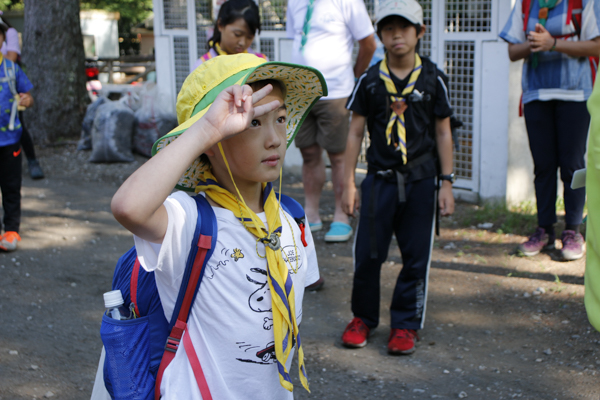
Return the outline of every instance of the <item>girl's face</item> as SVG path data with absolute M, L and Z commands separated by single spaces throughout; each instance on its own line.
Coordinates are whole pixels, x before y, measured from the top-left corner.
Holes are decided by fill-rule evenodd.
M 220 45 L 223 50 L 229 54 L 235 54 L 242 53 L 250 47 L 254 38 L 254 32 L 251 32 L 246 22 L 242 17 L 229 24 L 225 25 L 218 23 L 217 27 L 221 34 Z

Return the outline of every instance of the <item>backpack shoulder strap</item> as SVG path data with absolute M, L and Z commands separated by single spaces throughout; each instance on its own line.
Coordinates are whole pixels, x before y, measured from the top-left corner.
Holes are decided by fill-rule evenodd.
M 527 26 L 530 14 L 531 8 L 531 0 L 522 0 L 522 5 L 523 25 L 523 31 L 526 32 L 527 30 Z
M 437 91 L 437 68 L 436 64 L 432 62 L 429 58 L 425 57 L 421 57 L 422 61 L 423 69 L 423 77 L 425 80 L 425 91 L 435 95 Z
M 200 286 L 207 262 L 213 253 L 217 238 L 217 222 L 213 209 L 203 195 L 198 195 L 194 197 L 197 205 L 198 215 L 194 236 L 181 286 L 170 324 L 170 334 L 165 345 L 165 349 L 156 378 L 155 391 L 155 398 L 160 400 L 160 386 L 165 369 L 173 359 L 183 337 L 185 350 L 194 372 L 203 399 L 208 400 L 212 399 L 205 377 L 189 335 L 183 335 L 187 328 L 187 322 L 191 308 Z
M 582 8 L 582 0 L 568 0 L 568 9 L 566 19 L 566 25 L 570 25 L 572 20 L 577 24 L 576 28 L 578 31 L 577 36 L 581 35 L 580 34 L 581 26 L 581 15 L 583 11 Z M 576 11 L 575 16 L 573 15 L 575 9 Z
M 16 70 L 15 63 L 5 57 L 2 63 L 4 71 L 4 78 L 1 79 L 2 82 L 7 82 L 10 90 L 14 97 L 17 93 L 16 86 Z
M 199 289 L 204 272 L 204 266 L 212 254 L 217 237 L 217 226 L 216 217 L 212 208 L 204 196 L 199 195 L 192 197 L 196 202 L 198 213 L 198 217 L 194 237 L 188 258 L 181 286 L 170 324 L 170 329 L 174 326 L 177 320 L 187 321 L 191 307 Z
M 276 193 L 276 197 L 281 198 L 281 204 L 282 208 L 292 216 L 298 225 L 301 231 L 301 239 L 304 246 L 305 247 L 309 246 L 306 241 L 305 234 L 306 224 L 305 213 L 300 203 L 294 199 L 284 194 Z

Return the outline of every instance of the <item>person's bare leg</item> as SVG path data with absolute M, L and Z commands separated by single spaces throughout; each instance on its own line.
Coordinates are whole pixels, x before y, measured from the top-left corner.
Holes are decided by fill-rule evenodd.
M 314 144 L 308 147 L 300 149 L 303 160 L 302 172 L 305 197 L 305 211 L 307 219 L 309 223 L 317 223 L 321 221 L 319 214 L 319 203 L 321 194 L 326 178 L 325 165 L 322 154 L 323 150 L 318 144 Z
M 339 153 L 328 153 L 331 166 L 331 176 L 335 199 L 335 209 L 333 221 L 349 224 L 349 219 L 346 213 L 343 212 L 341 205 L 342 196 L 344 187 L 343 188 L 344 158 L 344 152 Z

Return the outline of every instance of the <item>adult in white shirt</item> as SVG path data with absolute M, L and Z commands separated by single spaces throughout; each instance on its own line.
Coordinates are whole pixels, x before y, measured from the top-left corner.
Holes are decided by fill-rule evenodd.
M 345 107 L 347 99 L 352 91 L 355 80 L 366 70 L 376 47 L 373 27 L 363 0 L 296 0 L 288 2 L 286 30 L 289 38 L 294 38 L 292 62 L 316 68 L 324 75 L 328 89 L 328 96 L 322 98 L 307 116 L 295 139 L 296 146 L 300 149 L 303 160 L 302 170 L 305 196 L 305 212 L 312 231 L 320 230 L 323 226 L 319 213 L 319 202 L 326 177 L 323 149 L 327 150 L 331 166 L 331 174 L 335 197 L 335 209 L 333 222 L 324 240 L 332 242 L 346 241 L 352 236 L 352 229 L 348 223 L 348 216 L 341 210 L 341 197 L 343 190 L 343 162 L 348 130 L 349 112 Z M 355 40 L 359 43 L 358 55 L 354 67 L 352 63 L 352 53 Z

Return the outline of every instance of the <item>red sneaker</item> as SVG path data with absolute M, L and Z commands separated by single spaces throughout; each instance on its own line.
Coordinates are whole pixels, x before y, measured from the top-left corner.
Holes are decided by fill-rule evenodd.
M 415 330 L 403 329 L 394 329 L 394 327 L 391 331 L 388 343 L 388 353 L 392 355 L 407 355 L 413 353 L 415 350 L 415 338 L 418 342 L 419 338 Z
M 0 235 L 0 249 L 6 251 L 12 251 L 16 250 L 17 246 L 17 242 L 21 241 L 21 238 L 17 232 L 13 231 L 7 231 L 4 235 Z
M 367 343 L 367 339 L 369 335 L 370 330 L 359 317 L 355 317 L 347 326 L 342 336 L 342 342 L 344 346 L 352 348 L 359 348 L 364 347 Z

